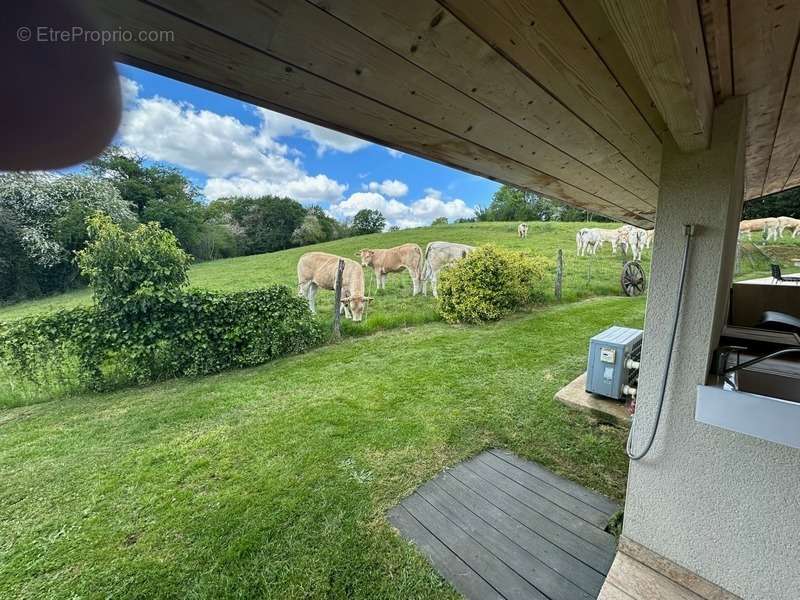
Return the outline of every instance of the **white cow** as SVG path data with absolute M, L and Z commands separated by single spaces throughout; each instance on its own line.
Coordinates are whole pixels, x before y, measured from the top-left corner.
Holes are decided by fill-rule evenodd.
M 605 242 L 610 242 L 612 246 L 612 252 L 616 253 L 617 245 L 619 241 L 619 231 L 599 228 L 585 228 L 580 230 L 576 236 L 576 241 L 578 245 L 578 256 L 584 256 L 588 254 L 592 255 L 596 254 L 598 249 L 600 249 Z
M 793 218 L 791 217 L 781 216 L 777 218 L 778 224 L 778 231 L 777 236 L 778 238 L 782 237 L 785 230 L 788 229 L 792 230 L 792 237 L 794 238 L 800 236 L 800 219 Z
M 647 247 L 648 233 L 646 230 L 636 227 L 631 226 L 627 233 L 627 245 L 631 248 L 633 256 L 633 260 L 641 260 L 642 250 Z
M 315 301 L 316 295 L 319 288 L 334 290 L 336 281 L 339 260 L 344 260 L 345 266 L 342 275 L 342 294 L 340 310 L 349 318 L 357 322 L 362 320 L 364 311 L 371 298 L 364 295 L 364 277 L 361 265 L 353 260 L 322 252 L 309 252 L 301 256 L 298 262 L 297 271 L 300 296 L 306 298 L 312 312 L 316 312 Z
M 475 249 L 474 246 L 456 243 L 436 241 L 428 244 L 426 248 L 423 272 L 423 285 L 422 283 L 423 294 L 427 296 L 427 284 L 430 280 L 433 296 L 437 297 L 437 287 L 438 275 L 442 268 L 458 259 L 462 258 Z
M 528 230 L 528 225 L 525 223 L 520 223 L 517 230 L 519 238 L 523 239 L 527 238 Z
M 654 239 L 654 229 L 646 230 L 646 234 L 644 247 L 648 249 L 650 248 Z

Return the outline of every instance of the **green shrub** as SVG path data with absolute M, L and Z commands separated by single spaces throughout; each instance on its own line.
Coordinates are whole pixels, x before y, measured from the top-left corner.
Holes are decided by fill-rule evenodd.
M 181 249 L 173 233 L 154 222 L 139 225 L 131 232 L 125 231 L 105 215 L 97 214 L 87 219 L 90 243 L 76 255 L 82 274 L 88 279 L 97 303 L 104 308 L 117 310 L 129 305 L 143 306 L 149 302 L 175 299 L 180 290 L 188 281 L 188 270 L 192 257 Z
M 548 259 L 521 252 L 503 249 L 488 244 L 477 249 L 442 271 L 439 276 L 437 310 L 447 322 L 479 323 L 485 321 L 497 320 L 515 309 L 542 302 L 545 297 L 545 291 L 552 263 Z
M 322 334 L 319 324 L 313 319 L 306 302 L 283 285 L 228 294 L 193 291 L 144 305 L 140 309 L 129 306 L 123 311 L 115 312 L 101 306 L 73 308 L 44 316 L 32 317 L 0 325 L 0 358 L 14 377 L 41 385 L 53 380 L 53 374 L 68 368 L 77 388 L 105 389 L 128 383 L 143 383 L 171 377 L 214 373 L 229 368 L 253 366 L 287 354 L 301 352 L 321 342 Z

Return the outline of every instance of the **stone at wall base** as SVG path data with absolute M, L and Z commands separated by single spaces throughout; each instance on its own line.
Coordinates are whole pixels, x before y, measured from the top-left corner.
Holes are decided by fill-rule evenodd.
M 627 412 L 624 402 L 605 398 L 586 392 L 586 373 L 584 372 L 574 380 L 558 391 L 555 395 L 555 399 L 570 407 L 589 413 L 594 418 L 601 422 L 629 428 L 631 419 Z

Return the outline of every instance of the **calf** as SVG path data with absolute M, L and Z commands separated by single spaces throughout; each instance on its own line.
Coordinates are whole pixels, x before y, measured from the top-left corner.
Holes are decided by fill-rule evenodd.
M 366 307 L 371 298 L 364 295 L 364 280 L 362 267 L 355 261 L 330 254 L 321 252 L 309 252 L 301 256 L 298 262 L 297 269 L 299 292 L 300 296 L 306 298 L 312 312 L 316 313 L 315 300 L 317 292 L 319 288 L 334 290 L 336 281 L 339 260 L 344 260 L 345 266 L 342 275 L 342 293 L 340 309 L 349 318 L 357 322 L 361 321 Z
M 465 256 L 475 248 L 472 246 L 461 244 L 437 241 L 429 243 L 426 248 L 423 272 L 423 282 L 422 286 L 423 294 L 427 296 L 427 284 L 430 280 L 433 296 L 437 297 L 437 287 L 438 275 L 442 268 L 451 263 Z
M 413 288 L 412 295 L 418 295 L 422 276 L 423 259 L 422 250 L 418 244 L 410 243 L 387 249 L 362 249 L 356 255 L 360 257 L 362 265 L 371 267 L 375 273 L 378 289 L 385 289 L 388 273 L 395 273 L 406 269 L 411 276 Z
M 517 231 L 518 231 L 518 235 L 520 239 L 523 239 L 527 238 L 528 230 L 528 225 L 525 223 L 519 223 Z

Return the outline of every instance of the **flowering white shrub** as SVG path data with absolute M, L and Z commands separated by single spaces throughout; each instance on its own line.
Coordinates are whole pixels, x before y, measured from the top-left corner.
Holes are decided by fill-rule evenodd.
M 85 231 L 82 221 L 84 217 L 99 211 L 106 214 L 115 222 L 123 223 L 134 219 L 134 215 L 115 187 L 109 181 L 78 175 L 57 175 L 49 173 L 7 173 L 0 175 L 0 213 L 11 223 L 20 244 L 31 260 L 42 267 L 51 267 L 71 258 L 64 244 L 66 220 L 71 216 L 80 220 L 79 226 Z

